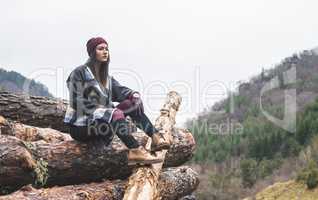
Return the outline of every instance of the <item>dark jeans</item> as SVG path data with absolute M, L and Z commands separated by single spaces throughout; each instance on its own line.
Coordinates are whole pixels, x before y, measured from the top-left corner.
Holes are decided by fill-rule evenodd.
M 87 142 L 93 140 L 103 140 L 108 145 L 112 140 L 115 133 L 128 148 L 137 148 L 139 145 L 137 140 L 131 135 L 132 131 L 128 121 L 126 120 L 118 120 L 114 122 L 108 123 L 102 120 L 98 120 L 94 121 L 91 125 L 79 127 L 80 126 L 70 126 L 70 134 L 73 139 L 83 142 Z M 131 106 L 130 109 L 124 109 L 124 115 L 126 116 L 130 116 L 135 125 L 146 133 L 150 137 L 157 131 L 149 119 L 144 112 L 140 112 L 139 107 L 133 108 L 128 99 L 124 101 L 117 105 L 118 108 L 123 109 L 124 107 Z

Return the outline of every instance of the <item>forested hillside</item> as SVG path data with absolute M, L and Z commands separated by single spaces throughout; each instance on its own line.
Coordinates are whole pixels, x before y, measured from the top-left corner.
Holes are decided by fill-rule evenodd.
M 27 78 L 22 75 L 21 74 L 14 71 L 7 71 L 3 69 L 0 68 L 0 89 L 3 90 L 10 92 L 17 93 L 27 93 L 31 95 L 40 96 L 53 97 L 53 95 L 49 93 L 48 88 L 44 85 L 43 84 Z
M 215 104 L 209 110 L 202 113 L 196 118 L 187 121 L 186 126 L 194 135 L 198 146 L 192 163 L 200 166 L 204 183 L 200 186 L 207 185 L 207 189 L 202 187 L 198 194 L 202 199 L 238 199 L 250 194 L 278 180 L 284 180 L 296 176 L 311 160 L 298 157 L 306 151 L 313 138 L 318 132 L 318 54 L 312 50 L 295 54 L 283 60 L 272 69 L 263 69 L 258 75 L 253 77 L 247 82 L 240 82 L 236 91 L 231 91 L 226 99 Z M 287 111 L 292 109 L 292 104 L 288 99 L 287 91 L 295 91 L 295 97 L 296 101 L 295 110 L 297 118 L 293 119 Z M 290 117 L 287 125 L 283 126 L 284 120 Z M 269 120 L 270 117 L 276 120 L 276 124 Z

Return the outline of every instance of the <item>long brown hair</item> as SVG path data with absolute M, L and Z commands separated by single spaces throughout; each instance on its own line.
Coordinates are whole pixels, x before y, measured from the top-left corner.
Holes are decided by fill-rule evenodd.
M 106 86 L 108 75 L 109 77 L 109 68 L 110 56 L 108 52 L 108 58 L 106 62 L 102 62 L 98 72 L 96 72 L 94 65 L 97 61 L 98 62 L 96 59 L 96 55 L 95 50 L 87 61 L 86 64 L 86 66 L 87 64 L 90 68 L 97 81 L 98 81 L 104 86 Z

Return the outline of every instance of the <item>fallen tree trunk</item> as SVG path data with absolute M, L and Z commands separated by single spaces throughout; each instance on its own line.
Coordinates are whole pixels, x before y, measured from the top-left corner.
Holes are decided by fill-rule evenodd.
M 118 178 L 123 179 L 127 178 L 132 172 L 133 167 L 127 165 L 127 157 L 128 149 L 116 136 L 109 146 L 100 141 L 96 141 L 91 143 L 80 143 L 71 139 L 65 141 L 51 142 L 49 143 L 42 139 L 37 141 L 31 142 L 24 141 L 13 136 L 1 134 L 0 137 L 0 186 L 19 186 L 34 183 L 37 185 L 62 185 L 84 183 L 99 180 L 103 178 L 114 179 Z M 175 129 L 174 143 L 170 149 L 165 163 L 165 167 L 171 167 L 180 165 L 191 159 L 194 150 L 195 143 L 191 134 L 182 129 Z M 144 146 L 148 138 L 143 132 L 138 132 L 133 135 Z M 13 129 L 3 129 L 7 131 Z
M 57 187 L 42 189 L 36 189 L 29 185 L 22 188 L 18 191 L 6 196 L 0 196 L 0 200 L 17 200 L 15 199 L 24 200 L 47 200 L 51 199 L 58 200 L 82 200 L 86 199 L 92 200 L 97 199 L 104 199 L 121 200 L 123 197 L 125 189 L 127 186 L 127 181 L 114 180 L 116 181 L 106 181 L 99 183 L 95 183 Z M 169 168 L 163 171 L 160 175 L 158 184 L 159 186 L 158 188 L 163 200 L 175 200 L 187 195 L 191 194 L 197 187 L 199 183 L 198 175 L 189 167 L 183 166 L 184 167 L 173 168 Z
M 0 114 L 6 118 L 14 120 L 30 125 L 47 128 L 48 127 L 64 132 L 67 132 L 68 129 L 63 122 L 64 117 L 66 110 L 68 104 L 66 100 L 57 99 L 45 97 L 14 94 L 2 91 L 0 93 Z
M 69 134 L 66 134 L 51 128 L 41 128 L 23 124 L 21 123 L 10 120 L 5 119 L 4 117 L 0 116 L 0 134 L 14 136 L 24 141 L 28 141 L 29 142 L 43 140 L 47 142 L 58 142 L 62 141 L 73 140 L 72 139 Z
M 41 128 L 23 124 L 21 123 L 6 119 L 0 116 L 0 134 L 5 135 L 9 135 L 14 136 L 24 141 L 31 142 L 42 140 L 52 143 L 55 142 L 59 142 L 73 140 L 69 135 L 50 128 Z M 195 141 L 191 133 L 187 129 L 177 128 L 173 128 L 172 133 L 172 145 L 168 152 L 165 160 L 164 167 L 169 166 L 179 166 L 191 159 L 195 150 Z M 145 145 L 147 138 L 142 132 L 132 133 L 143 145 Z M 115 137 L 114 142 L 117 143 L 121 143 L 117 137 Z
M 0 141 L 0 187 L 7 186 L 15 187 L 31 183 L 33 183 L 38 186 L 44 186 L 61 185 L 83 183 L 100 180 L 103 178 L 112 179 L 124 179 L 131 175 L 133 168 L 127 165 L 127 157 L 128 149 L 119 141 L 117 137 L 111 145 L 106 145 L 100 141 L 85 144 L 74 141 L 68 136 L 58 131 L 28 126 L 14 122 L 6 123 L 1 124 L 0 118 L 0 125 L 1 130 Z M 186 130 L 174 128 L 175 120 L 175 115 L 181 101 L 181 98 L 174 92 L 169 92 L 170 99 L 161 110 L 161 115 L 156 121 L 155 128 L 163 129 L 165 138 L 172 139 L 173 144 L 169 151 L 163 151 L 159 153 L 161 157 L 166 158 L 164 163 L 156 164 L 149 168 L 145 167 L 139 169 L 130 179 L 127 184 L 126 194 L 129 194 L 127 200 L 136 200 L 136 194 L 142 192 L 137 199 L 158 199 L 163 198 L 158 185 L 159 175 L 162 167 L 178 166 L 189 160 L 194 152 L 195 144 L 193 137 L 190 132 Z M 67 104 L 64 102 L 57 103 L 56 101 L 39 97 L 30 97 L 26 100 L 18 96 L 7 94 L 0 94 L 0 114 L 12 119 L 42 127 L 51 127 L 57 130 L 67 131 L 67 127 L 64 127 L 63 120 L 64 115 Z M 140 132 L 134 134 L 142 145 L 146 145 L 149 138 Z M 19 107 L 25 109 L 22 113 L 17 112 Z M 58 115 L 54 117 L 52 110 L 58 111 Z M 3 109 L 10 112 L 2 112 Z M 43 107 L 46 112 L 42 113 Z M 1 103 L 3 98 L 5 103 Z M 32 108 L 32 106 L 37 106 L 37 108 Z M 54 123 L 59 120 L 58 124 Z M 19 102 L 16 98 L 20 98 Z M 53 116 L 53 120 L 49 118 Z
M 164 162 L 161 163 L 154 164 L 149 167 L 143 167 L 136 169 L 132 176 L 128 179 L 128 186 L 124 196 L 124 200 L 159 200 L 163 198 L 158 185 L 159 175 L 163 166 Z M 176 92 L 172 91 L 168 93 L 165 103 L 160 111 L 160 115 L 157 119 L 155 123 L 155 127 L 162 132 L 163 136 L 166 140 L 172 141 L 172 137 L 173 127 L 175 124 L 175 117 L 181 103 L 181 96 Z M 157 156 L 164 160 L 168 150 L 164 150 L 159 152 L 156 152 Z
M 180 200 L 196 200 L 196 199 L 195 195 L 191 194 L 186 196 L 185 196 L 179 199 Z

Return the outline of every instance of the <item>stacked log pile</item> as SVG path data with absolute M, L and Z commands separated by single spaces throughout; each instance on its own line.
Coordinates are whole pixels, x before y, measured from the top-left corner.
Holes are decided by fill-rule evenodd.
M 172 141 L 172 147 L 168 150 L 155 153 L 165 159 L 163 163 L 147 166 L 128 166 L 127 154 L 129 149 L 115 136 L 111 144 L 106 144 L 101 141 L 95 141 L 87 143 L 81 143 L 74 140 L 67 134 L 67 128 L 62 122 L 67 105 L 66 101 L 43 97 L 27 97 L 0 91 L 0 200 L 9 199 L 24 199 L 28 200 L 41 199 L 123 199 L 131 200 L 144 199 L 195 199 L 191 194 L 197 187 L 199 182 L 196 172 L 187 166 L 181 166 L 191 159 L 195 149 L 195 142 L 191 133 L 185 129 L 175 128 L 175 117 L 181 102 L 181 97 L 175 92 L 169 92 L 165 103 L 160 111 L 160 115 L 154 125 L 164 133 L 164 137 Z M 140 130 L 132 134 L 144 147 L 149 148 L 152 140 Z M 3 194 L 9 190 L 10 194 Z

